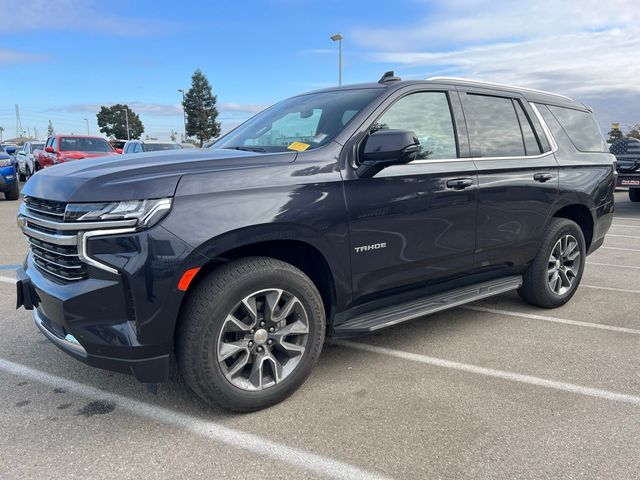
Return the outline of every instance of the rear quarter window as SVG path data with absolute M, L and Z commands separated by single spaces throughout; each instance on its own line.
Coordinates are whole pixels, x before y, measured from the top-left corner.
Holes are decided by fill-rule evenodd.
M 597 124 L 591 113 L 569 108 L 548 105 L 549 109 L 577 149 L 584 152 L 608 152 L 607 145 Z

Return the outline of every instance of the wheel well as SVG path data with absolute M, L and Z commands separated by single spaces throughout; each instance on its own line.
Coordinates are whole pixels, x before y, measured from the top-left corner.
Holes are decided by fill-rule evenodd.
M 270 241 L 251 244 L 224 252 L 218 255 L 217 259 L 211 261 L 204 265 L 198 273 L 188 290 L 192 290 L 204 276 L 228 261 L 250 256 L 262 256 L 274 258 L 288 263 L 301 270 L 313 281 L 321 296 L 325 309 L 326 318 L 329 319 L 332 315 L 335 302 L 335 288 L 330 268 L 324 256 L 314 247 L 304 242 L 288 240 Z
M 594 226 L 593 219 L 589 210 L 586 206 L 578 204 L 574 204 L 562 208 L 554 213 L 553 217 L 569 219 L 578 224 L 582 231 L 585 238 L 586 245 L 587 251 L 591 244 L 593 236 L 593 230 Z

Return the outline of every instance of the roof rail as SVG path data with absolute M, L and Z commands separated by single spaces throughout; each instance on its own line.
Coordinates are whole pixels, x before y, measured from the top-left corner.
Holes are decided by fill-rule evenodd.
M 476 80 L 456 77 L 447 77 L 444 76 L 440 77 L 431 77 L 426 80 L 433 81 L 458 81 L 473 84 L 491 86 L 504 88 L 508 88 L 555 96 L 563 98 L 573 102 L 574 100 L 567 96 L 546 91 L 536 89 L 521 87 L 516 86 L 485 81 Z

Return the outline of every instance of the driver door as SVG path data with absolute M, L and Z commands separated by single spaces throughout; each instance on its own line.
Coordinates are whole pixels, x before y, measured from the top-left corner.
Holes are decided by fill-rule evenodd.
M 344 185 L 348 208 L 354 300 L 385 291 L 423 287 L 472 269 L 474 264 L 478 187 L 477 172 L 472 160 L 461 157 L 461 152 L 469 154 L 463 118 L 453 112 L 461 112 L 457 91 L 445 88 L 437 91 L 411 91 L 396 98 L 382 108 L 383 112 L 369 126 L 369 131 L 387 128 L 413 131 L 422 147 L 417 159 L 408 164 L 388 166 L 371 178 L 358 178 L 353 169 L 349 170 Z

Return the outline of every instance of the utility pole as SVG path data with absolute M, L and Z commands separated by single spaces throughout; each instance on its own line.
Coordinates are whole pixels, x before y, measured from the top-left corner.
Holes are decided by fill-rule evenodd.
M 338 42 L 339 56 L 339 86 L 343 85 L 342 84 L 342 41 L 344 37 L 340 34 L 342 33 L 338 33 L 331 36 L 330 39 L 335 42 L 336 41 Z
M 37 127 L 34 127 L 34 134 L 35 140 L 38 140 L 39 136 L 38 138 L 38 132 Z
M 16 120 L 16 137 L 22 138 L 24 133 L 21 122 L 18 104 L 15 104 Z
M 126 121 L 127 139 L 128 140 L 130 140 L 130 134 L 128 117 L 128 113 L 127 109 L 126 109 L 121 112 L 124 112 Z
M 184 142 L 186 142 L 187 136 L 187 121 L 185 105 L 184 106 L 185 100 L 185 93 L 184 89 L 178 89 L 178 92 L 182 93 L 182 104 L 183 110 L 184 130 Z
M 87 118 L 84 118 L 85 122 L 86 122 L 87 130 L 87 134 L 89 137 L 90 133 L 89 122 Z

